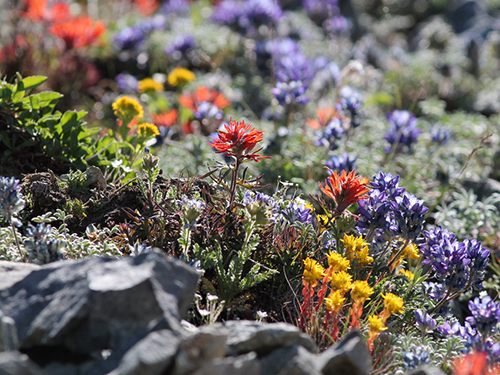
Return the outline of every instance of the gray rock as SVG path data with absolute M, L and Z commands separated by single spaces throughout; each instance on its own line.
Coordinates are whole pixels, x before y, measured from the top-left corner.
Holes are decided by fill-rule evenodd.
M 369 350 L 359 331 L 354 331 L 343 337 L 341 342 L 329 348 L 318 356 L 318 367 L 323 375 L 369 375 L 371 368 L 371 359 Z
M 223 324 L 217 324 L 213 325 L 213 329 L 218 330 L 224 330 L 228 335 L 227 345 L 228 355 L 237 355 L 254 351 L 259 355 L 266 354 L 279 347 L 296 346 L 301 346 L 311 352 L 317 352 L 317 346 L 310 336 L 306 335 L 293 325 L 285 323 L 273 323 L 269 324 L 260 322 L 250 321 L 228 321 Z
M 19 281 L 25 278 L 29 274 L 33 271 L 40 269 L 40 266 L 33 264 L 29 263 L 25 263 L 5 261 L 0 261 L 0 275 L 3 275 L 0 279 L 0 291 L 9 288 Z
M 407 375 L 446 375 L 443 371 L 436 367 L 428 365 L 422 365 L 408 372 Z
M 118 367 L 109 373 L 109 375 L 152 375 L 163 374 L 173 363 L 180 339 L 168 330 L 159 330 L 151 333 L 131 348 L 123 357 Z
M 18 349 L 19 343 L 17 335 L 17 330 L 15 325 L 15 321 L 11 318 L 3 314 L 0 309 L 0 352 L 14 350 Z
M 82 260 L 56 262 L 36 269 L 11 287 L 0 291 L 0 305 L 5 314 L 12 317 L 16 323 L 21 349 L 31 356 L 29 350 L 35 351 L 42 347 L 55 347 L 59 350 L 52 350 L 53 360 L 57 360 L 58 353 L 66 351 L 77 355 L 79 362 L 83 362 L 95 353 L 105 349 L 118 350 L 127 350 L 150 332 L 161 329 L 171 329 L 174 333 L 182 331 L 180 320 L 187 310 L 193 298 L 199 276 L 194 269 L 181 262 L 156 253 L 146 253 L 138 256 L 119 259 L 103 258 L 87 258 Z
M 193 375 L 244 375 L 255 374 L 253 375 L 261 374 L 261 366 L 259 361 L 255 352 L 251 352 L 240 356 L 235 357 L 217 358 L 194 372 Z
M 320 375 L 317 365 L 318 356 L 310 352 L 301 346 L 295 345 L 296 346 L 283 347 L 276 349 L 266 356 L 261 358 L 261 364 L 262 368 L 261 375 Z
M 0 375 L 48 375 L 48 373 L 43 370 L 37 365 L 28 358 L 28 356 L 17 351 L 7 351 L 0 353 Z
M 176 358 L 174 375 L 183 375 L 190 374 L 197 370 L 210 364 L 211 361 L 218 358 L 223 358 L 226 354 L 226 341 L 228 337 L 226 332 L 212 329 L 212 325 L 202 327 L 195 333 L 183 339 L 179 345 L 179 350 Z

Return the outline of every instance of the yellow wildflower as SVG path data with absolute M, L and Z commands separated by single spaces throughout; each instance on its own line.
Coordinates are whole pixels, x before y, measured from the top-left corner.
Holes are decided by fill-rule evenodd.
M 337 290 L 338 291 L 332 291 L 329 296 L 324 299 L 325 301 L 326 306 L 327 310 L 332 311 L 337 313 L 342 307 L 346 298 Z
M 401 255 L 401 258 L 406 259 L 404 258 L 408 258 L 412 260 L 418 259 L 420 256 L 419 252 L 419 248 L 414 244 L 408 244 L 404 249 Z
M 334 272 L 331 276 L 331 284 L 332 288 L 334 291 L 338 291 L 343 294 L 350 290 L 352 287 L 352 276 L 348 273 L 344 271 L 340 271 L 338 272 Z
M 384 298 L 384 310 L 385 310 L 391 314 L 396 313 L 400 313 L 404 309 L 403 300 L 402 298 L 397 296 L 392 293 L 390 293 L 381 296 Z
M 356 255 L 359 265 L 363 266 L 368 264 L 374 261 L 373 257 L 369 256 L 369 248 L 366 246 L 365 245 Z
M 375 315 L 372 315 L 368 317 L 368 321 L 370 326 L 370 332 L 373 334 L 377 334 L 382 331 L 387 330 L 387 328 L 384 324 L 383 319 Z
M 155 136 L 160 134 L 160 133 L 157 126 L 153 124 L 149 123 L 140 123 L 138 127 L 138 132 L 139 136 L 146 138 L 151 138 Z
M 402 269 L 398 272 L 404 275 L 408 280 L 413 280 L 414 278 L 414 273 L 409 270 L 404 270 Z
M 374 292 L 373 288 L 370 287 L 367 281 L 364 281 L 358 280 L 353 282 L 352 286 L 351 295 L 354 301 L 356 302 L 360 302 L 362 303 L 371 298 L 369 298 Z
M 129 122 L 135 117 L 142 118 L 144 113 L 143 108 L 138 101 L 134 99 L 127 96 L 124 96 L 117 99 L 112 105 L 113 110 L 115 115 L 121 119 Z
M 328 259 L 328 264 L 330 268 L 334 271 L 347 271 L 350 267 L 350 261 L 339 254 L 335 252 L 329 251 L 331 252 L 327 255 Z
M 146 78 L 138 82 L 138 92 L 141 93 L 152 91 L 160 92 L 164 90 L 164 87 L 162 83 L 156 81 L 151 78 Z
M 316 217 L 318 221 L 323 227 L 327 224 L 329 219 L 327 215 L 325 215 L 317 214 Z
M 192 81 L 195 79 L 195 74 L 189 70 L 184 68 L 177 67 L 169 74 L 167 79 L 169 84 L 172 86 L 177 86 L 177 85 Z
M 354 235 L 350 235 L 344 234 L 344 238 L 340 240 L 343 242 L 345 250 L 346 250 L 346 254 L 351 261 L 354 257 L 354 255 L 358 253 L 362 248 L 368 245 L 369 244 L 365 242 L 361 236 L 359 237 L 355 237 Z
M 315 284 L 316 283 L 318 279 L 322 278 L 324 275 L 324 269 L 316 260 L 309 258 L 304 259 L 304 264 L 305 268 L 303 272 L 303 276 L 305 280 L 311 284 Z

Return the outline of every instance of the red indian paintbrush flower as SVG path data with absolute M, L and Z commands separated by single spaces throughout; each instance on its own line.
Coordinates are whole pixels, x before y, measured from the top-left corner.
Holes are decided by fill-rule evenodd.
M 268 157 L 255 154 L 263 148 L 260 148 L 252 153 L 252 151 L 258 142 L 263 139 L 263 132 L 254 128 L 253 129 L 251 124 L 246 125 L 244 121 L 238 122 L 231 120 L 228 126 L 226 123 L 224 126 L 224 130 L 218 130 L 218 138 L 215 138 L 210 144 L 216 151 L 218 153 L 224 153 L 230 156 L 234 156 L 239 162 L 250 159 L 258 162 L 261 159 L 268 159 Z
M 356 171 L 354 170 L 348 173 L 344 169 L 340 175 L 338 173 L 326 167 L 331 174 L 325 181 L 325 188 L 319 183 L 320 188 L 324 193 L 335 201 L 337 205 L 335 214 L 340 215 L 351 205 L 362 199 L 369 197 L 365 194 L 370 190 L 367 186 L 369 182 L 368 178 L 361 177 L 356 175 Z

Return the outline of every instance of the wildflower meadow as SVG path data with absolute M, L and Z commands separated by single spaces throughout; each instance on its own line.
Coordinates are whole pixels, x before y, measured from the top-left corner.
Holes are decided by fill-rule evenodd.
M 42 264 L 98 256 L 122 259 L 154 251 L 194 267 L 200 278 L 186 321 L 197 327 L 235 320 L 290 323 L 313 339 L 321 353 L 353 331 L 360 332 L 371 356 L 371 374 L 406 374 L 423 365 L 438 367 L 445 374 L 500 374 L 500 1 L 197 0 L 21 0 L 0 2 L 0 261 Z

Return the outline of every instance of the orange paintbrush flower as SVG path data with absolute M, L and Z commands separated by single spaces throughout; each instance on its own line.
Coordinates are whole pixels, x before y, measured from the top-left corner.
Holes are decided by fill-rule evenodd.
M 212 90 L 205 86 L 200 86 L 194 93 L 180 96 L 179 101 L 180 104 L 196 112 L 198 110 L 198 106 L 203 102 L 207 102 L 216 106 L 220 109 L 222 109 L 230 105 L 232 103 L 224 95 L 215 90 Z
M 175 109 L 171 109 L 173 110 L 166 111 L 160 114 L 152 114 L 151 116 L 154 124 L 158 126 L 167 127 L 169 127 L 174 124 L 177 120 L 178 116 L 178 111 Z
M 73 17 L 69 11 L 69 4 L 64 2 L 56 2 L 51 4 L 49 8 L 48 0 L 26 0 L 24 3 L 25 11 L 21 13 L 21 18 L 28 18 L 34 21 L 45 21 L 50 23 L 62 21 L 67 21 L 68 19 Z
M 366 194 L 369 190 L 368 186 L 369 180 L 363 177 L 357 176 L 355 170 L 348 173 L 344 170 L 339 174 L 326 167 L 330 171 L 330 176 L 325 181 L 325 187 L 323 187 L 320 182 L 319 185 L 324 194 L 333 199 L 337 205 L 335 215 L 340 215 L 351 205 L 362 199 L 366 199 L 367 195 Z
M 246 125 L 244 121 L 238 122 L 231 120 L 229 124 L 224 124 L 224 130 L 218 130 L 218 136 L 209 144 L 215 149 L 217 153 L 224 153 L 229 156 L 233 156 L 240 162 L 250 159 L 258 162 L 261 159 L 267 159 L 268 157 L 255 154 L 262 149 L 252 152 L 258 142 L 260 142 L 263 138 L 263 132 L 254 128 L 253 129 L 251 124 Z
M 106 30 L 105 24 L 101 21 L 94 22 L 89 16 L 83 16 L 64 22 L 56 23 L 49 28 L 50 33 L 63 39 L 67 49 L 80 48 L 93 44 Z
M 500 374 L 500 367 L 497 365 L 490 367 L 488 363 L 488 352 L 476 352 L 474 351 L 462 357 L 455 359 L 453 363 L 455 375 L 496 375 Z

